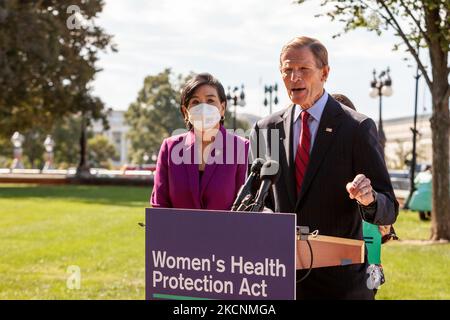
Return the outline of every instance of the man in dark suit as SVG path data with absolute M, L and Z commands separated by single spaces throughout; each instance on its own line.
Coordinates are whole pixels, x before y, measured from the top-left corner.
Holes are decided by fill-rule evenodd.
M 308 226 L 311 230 L 318 230 L 320 234 L 362 240 L 362 219 L 377 225 L 388 225 L 394 223 L 398 214 L 398 203 L 395 198 L 378 139 L 375 123 L 369 118 L 335 101 L 323 88 L 329 74 L 328 55 L 327 50 L 318 40 L 306 37 L 297 37 L 283 47 L 280 57 L 280 71 L 289 96 L 293 104 L 285 109 L 257 122 L 251 135 L 251 158 L 264 157 L 279 161 L 281 173 L 279 180 L 273 187 L 265 205 L 276 212 L 296 212 L 299 226 Z M 307 278 L 297 285 L 297 299 L 374 299 L 372 288 L 368 282 L 367 263 L 361 264 L 313 269 Z M 307 271 L 298 271 L 297 279 L 301 278 Z

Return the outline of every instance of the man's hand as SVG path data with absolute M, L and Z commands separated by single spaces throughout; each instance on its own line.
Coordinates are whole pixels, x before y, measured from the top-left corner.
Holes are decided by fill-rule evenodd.
M 389 234 L 391 229 L 391 225 L 387 225 L 383 226 L 384 225 L 379 225 L 378 228 L 381 235 L 383 237 Z
M 371 203 L 375 201 L 372 190 L 371 181 L 362 174 L 358 174 L 352 182 L 347 183 L 346 188 L 348 192 L 351 199 L 356 199 L 361 205 L 366 206 L 370 205 Z

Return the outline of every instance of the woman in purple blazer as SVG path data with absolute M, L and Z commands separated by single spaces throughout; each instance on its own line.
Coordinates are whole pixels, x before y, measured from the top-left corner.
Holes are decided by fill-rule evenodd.
M 224 88 L 219 81 L 209 74 L 203 73 L 195 76 L 187 82 L 182 91 L 180 109 L 189 132 L 170 137 L 164 140 L 160 149 L 156 168 L 153 191 L 151 197 L 151 206 L 156 207 L 219 210 L 230 210 L 236 196 L 246 177 L 248 148 L 250 144 L 247 140 L 227 131 L 223 126 L 225 110 L 227 101 Z

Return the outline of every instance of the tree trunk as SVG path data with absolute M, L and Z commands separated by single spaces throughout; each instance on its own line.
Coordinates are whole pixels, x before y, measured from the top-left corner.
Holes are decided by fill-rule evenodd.
M 89 167 L 87 159 L 87 142 L 86 121 L 86 117 L 84 113 L 82 113 L 81 118 L 82 116 L 81 123 L 81 130 L 79 144 L 80 142 L 80 160 L 78 165 L 76 174 L 77 176 L 83 178 L 83 177 L 87 177 L 91 174 L 90 173 Z
M 449 86 L 448 77 L 449 73 L 448 68 L 448 48 L 444 48 L 444 43 L 447 43 L 443 36 L 444 32 L 440 29 L 441 19 L 438 6 L 424 6 L 425 20 L 427 30 L 430 35 L 429 51 L 432 69 L 432 74 L 433 78 L 431 88 L 433 110 L 431 119 L 432 141 L 432 185 L 433 189 L 432 202 L 431 240 L 450 240 L 450 195 L 449 186 L 450 180 L 449 167 L 450 163 L 449 158 L 449 136 L 450 132 L 449 103 L 449 98 L 448 94 Z
M 432 139 L 432 174 L 433 178 L 432 183 L 433 190 L 432 203 L 432 221 L 431 240 L 450 240 L 450 207 L 449 184 L 449 122 L 450 124 L 448 107 L 449 99 L 446 99 L 439 104 L 439 100 L 442 100 L 442 95 L 433 94 L 433 114 L 431 119 Z M 435 92 L 442 92 L 438 87 Z M 447 89 L 447 86 L 440 86 L 445 88 L 444 93 Z M 439 86 L 435 81 L 434 87 Z

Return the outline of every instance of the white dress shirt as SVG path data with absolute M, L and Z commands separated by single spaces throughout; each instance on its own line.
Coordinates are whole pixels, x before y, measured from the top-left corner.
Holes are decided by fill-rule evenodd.
M 321 117 L 328 99 L 328 94 L 325 90 L 323 94 L 309 109 L 305 110 L 310 114 L 308 121 L 308 123 L 311 135 L 311 149 L 308 151 L 311 152 L 315 139 L 319 125 Z M 294 159 L 296 154 L 299 142 L 302 123 L 300 115 L 304 110 L 298 105 L 294 105 L 295 111 L 294 110 L 293 129 L 293 145 Z

